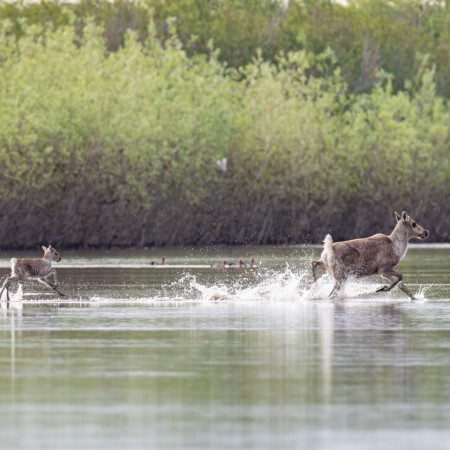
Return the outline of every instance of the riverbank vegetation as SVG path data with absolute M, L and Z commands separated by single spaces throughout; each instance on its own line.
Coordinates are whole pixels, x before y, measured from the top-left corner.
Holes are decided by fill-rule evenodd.
M 0 208 L 0 247 L 5 248 L 32 247 L 47 241 L 58 247 L 91 247 L 241 243 L 275 243 L 318 242 L 329 230 L 336 240 L 392 230 L 394 210 L 405 209 L 431 232 L 433 241 L 450 239 L 448 200 L 450 194 L 448 80 L 448 6 L 416 2 L 359 1 L 345 7 L 329 2 L 291 2 L 286 5 L 270 1 L 153 1 L 145 2 L 81 2 L 73 6 L 48 3 L 27 6 L 1 5 L 0 46 Z M 226 171 L 216 163 L 226 157 Z

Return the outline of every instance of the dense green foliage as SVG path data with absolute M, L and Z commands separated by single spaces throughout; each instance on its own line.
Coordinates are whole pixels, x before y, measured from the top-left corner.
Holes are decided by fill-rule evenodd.
M 263 48 L 237 69 L 238 61 L 221 62 L 220 52 L 205 44 L 205 51 L 194 52 L 196 37 L 185 46 L 168 24 L 167 39 L 161 39 L 160 20 L 142 22 L 144 15 L 129 18 L 139 24 L 137 32 L 126 32 L 112 53 L 107 26 L 100 27 L 95 17 L 81 21 L 71 10 L 47 3 L 49 22 L 40 24 L 38 20 L 2 20 L 0 36 L 0 162 L 3 169 L 0 185 L 1 192 L 0 245 L 4 247 L 28 247 L 47 241 L 59 246 L 93 246 L 252 242 L 260 243 L 316 241 L 330 229 L 335 239 L 391 230 L 394 210 L 406 209 L 431 231 L 435 240 L 449 240 L 449 132 L 450 114 L 445 100 L 436 93 L 438 67 L 432 55 L 423 59 L 412 80 L 399 92 L 394 77 L 378 70 L 370 91 L 353 93 L 334 52 L 301 50 L 266 56 Z M 280 10 L 270 2 L 234 2 L 228 4 L 260 7 L 261 18 Z M 228 171 L 218 170 L 216 160 L 228 158 Z M 27 8 L 27 14 L 42 14 L 42 5 Z M 185 39 L 189 29 L 187 16 L 183 35 Z M 129 4 L 121 3 L 117 7 L 129 8 Z M 82 3 L 79 8 L 92 6 Z

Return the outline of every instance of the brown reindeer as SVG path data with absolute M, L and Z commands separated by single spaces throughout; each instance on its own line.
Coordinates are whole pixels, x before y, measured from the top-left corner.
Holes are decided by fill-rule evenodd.
M 317 281 L 316 272 L 317 265 L 323 268 L 336 279 L 330 297 L 338 293 L 343 284 L 350 275 L 358 277 L 375 275 L 379 275 L 391 282 L 389 286 L 380 287 L 377 291 L 389 291 L 396 285 L 412 299 L 416 299 L 402 283 L 403 276 L 393 269 L 406 254 L 409 240 L 413 238 L 425 239 L 429 237 L 429 231 L 418 225 L 404 210 L 401 216 L 395 211 L 397 223 L 394 229 L 390 235 L 379 234 L 366 238 L 333 243 L 331 236 L 327 235 L 324 241 L 324 248 L 320 260 L 312 262 L 312 272 L 314 281 Z
M 61 258 L 57 251 L 50 245 L 48 247 L 42 246 L 44 253 L 43 258 L 29 259 L 21 259 L 11 258 L 11 275 L 5 279 L 0 292 L 0 300 L 4 291 L 6 288 L 7 296 L 7 302 L 9 302 L 9 285 L 14 282 L 21 282 L 27 279 L 34 279 L 51 288 L 61 296 L 65 295 L 57 289 L 58 284 L 56 270 L 51 265 L 53 261 L 60 262 Z M 54 276 L 54 284 L 51 284 L 48 279 L 50 276 Z

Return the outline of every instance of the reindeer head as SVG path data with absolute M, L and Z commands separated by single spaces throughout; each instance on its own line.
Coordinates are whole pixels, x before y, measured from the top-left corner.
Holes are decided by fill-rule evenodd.
M 403 210 L 401 217 L 396 211 L 395 215 L 397 222 L 397 226 L 401 226 L 405 230 L 407 231 L 408 235 L 408 240 L 412 238 L 418 238 L 423 240 L 429 237 L 429 231 L 423 228 L 419 225 Z
M 47 259 L 51 261 L 55 261 L 57 262 L 61 261 L 61 258 L 58 252 L 50 245 L 48 247 L 42 246 L 42 248 L 44 252 L 44 259 Z

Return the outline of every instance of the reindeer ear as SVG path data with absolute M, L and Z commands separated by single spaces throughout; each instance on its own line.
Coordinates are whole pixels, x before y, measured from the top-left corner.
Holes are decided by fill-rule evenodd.
M 45 252 L 47 249 L 47 247 L 43 246 L 42 245 L 42 250 Z
M 410 221 L 410 217 L 407 215 L 406 211 L 403 211 L 402 214 L 402 218 L 405 222 L 409 222 Z
M 401 216 L 396 212 L 394 212 L 395 217 L 397 222 L 399 222 L 401 220 Z

